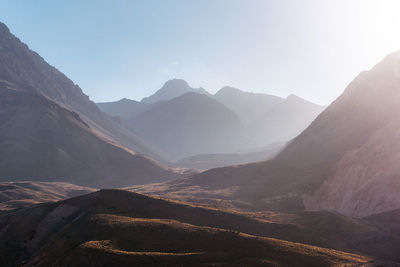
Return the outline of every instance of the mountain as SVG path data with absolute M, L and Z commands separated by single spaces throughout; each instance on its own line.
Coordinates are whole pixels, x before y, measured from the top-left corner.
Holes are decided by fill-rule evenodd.
M 10 181 L 25 180 L 71 182 L 76 184 L 97 187 L 115 187 L 166 180 L 177 176 L 178 174 L 141 155 L 124 148 L 108 142 L 100 136 L 74 112 L 62 107 L 27 85 L 18 85 L 8 82 L 0 81 L 0 181 Z
M 163 85 L 161 89 L 160 89 L 152 95 L 148 97 L 143 98 L 141 102 L 148 104 L 152 104 L 161 101 L 171 100 L 172 99 L 180 96 L 186 93 L 191 92 L 197 93 L 200 94 L 209 95 L 209 94 L 205 89 L 201 88 L 194 88 L 190 87 L 188 83 L 184 80 L 180 79 L 173 79 L 168 81 Z
M 289 141 L 298 135 L 311 124 L 311 123 L 326 107 L 312 103 L 294 95 L 290 95 L 284 100 L 269 108 L 269 110 L 247 125 L 247 131 L 250 139 L 254 141 L 256 146 L 262 146 L 273 142 L 282 141 Z
M 247 163 L 267 160 L 271 159 L 275 156 L 282 150 L 286 143 L 280 142 L 269 145 L 265 148 L 252 152 L 248 152 L 225 154 L 209 154 L 197 155 L 185 158 L 182 159 L 175 163 L 175 165 L 187 168 L 206 170 L 208 169 L 227 166 Z
M 311 124 L 312 121 L 323 111 L 325 107 L 312 103 L 294 95 L 290 95 L 286 99 L 275 96 L 259 93 L 244 92 L 236 88 L 228 87 L 224 87 L 215 94 L 214 98 L 236 113 L 241 120 L 245 127 L 248 139 L 252 141 L 252 147 L 259 147 L 265 146 L 274 142 L 285 141 L 289 141 L 300 133 Z
M 12 210 L 27 207 L 40 203 L 54 201 L 58 201 L 69 198 L 89 193 L 95 191 L 95 189 L 66 183 L 48 182 L 42 182 L 22 181 L 20 182 L 4 182 L 0 183 L 0 212 L 3 211 Z
M 284 102 L 284 99 L 276 96 L 259 93 L 244 92 L 239 89 L 227 86 L 219 90 L 213 97 L 217 100 L 236 113 L 242 122 L 246 125 L 250 123 L 255 121 L 267 112 L 278 104 Z
M 50 65 L 36 53 L 30 49 L 10 32 L 6 25 L 0 22 L 0 79 L 16 84 L 28 85 L 37 91 L 61 106 L 75 112 L 94 130 L 98 131 L 98 133 L 111 141 L 125 146 L 134 151 L 139 152 L 163 161 L 166 160 L 158 151 L 148 143 L 99 110 L 99 108 L 82 91 L 79 86 L 75 84 L 62 73 Z
M 185 157 L 198 154 L 228 152 L 233 151 L 243 145 L 244 139 L 241 135 L 243 131 L 243 127 L 240 121 L 236 115 L 222 104 L 215 100 L 203 94 L 199 94 L 190 92 L 176 98 L 161 103 L 149 111 L 142 113 L 128 121 L 133 130 L 153 143 L 166 153 L 176 160 Z
M 360 217 L 399 208 L 400 204 L 396 191 L 399 173 L 397 165 L 400 153 L 398 145 L 398 129 L 400 113 L 400 71 L 400 51 L 388 56 L 370 70 L 360 74 L 349 84 L 343 94 L 318 116 L 309 127 L 287 145 L 273 160 L 237 166 L 214 169 L 182 179 L 168 182 L 157 188 L 153 187 L 143 191 L 162 195 L 167 194 L 182 199 L 209 199 L 229 201 L 238 207 L 252 209 L 299 210 L 307 209 L 314 210 L 331 210 L 351 216 Z
M 8 213 L 0 217 L 1 238 L 0 243 L 0 260 L 3 266 L 25 265 L 30 266 L 56 266 L 60 265 L 71 266 L 122 266 L 133 265 L 156 266 L 257 266 L 281 265 L 286 266 L 327 266 L 372 264 L 373 260 L 369 257 L 266 237 L 269 233 L 273 236 L 290 233 L 302 235 L 300 227 L 273 223 L 266 220 L 251 218 L 241 214 L 227 212 L 157 199 L 121 190 L 103 190 L 98 192 L 54 203 L 47 203 Z
M 12 35 L 4 24 L 0 24 L 0 181 L 10 181 L 25 180 L 71 182 L 81 185 L 86 185 L 96 187 L 117 187 L 132 184 L 143 183 L 166 180 L 179 174 L 140 154 L 134 152 L 111 139 L 110 135 L 122 137 L 125 133 L 130 134 L 125 136 L 132 141 L 136 138 L 129 130 L 121 126 L 99 110 L 94 103 L 89 100 L 76 85 L 61 73 L 49 65 L 38 55 Z M 136 146 L 144 148 L 138 141 Z
M 306 207 L 310 209 L 319 209 L 334 210 L 350 216 L 362 217 L 377 213 L 388 211 L 400 208 L 400 199 L 398 195 L 400 169 L 397 164 L 400 157 L 399 135 L 400 125 L 400 88 L 400 52 L 395 52 L 387 57 L 372 69 L 359 75 L 335 105 L 342 108 L 336 116 L 336 129 L 343 131 L 347 136 L 346 140 L 333 139 L 329 147 L 332 151 L 336 152 L 332 157 L 340 153 L 341 157 L 335 163 L 330 170 L 329 174 L 323 183 L 314 194 L 305 198 Z M 346 150 L 340 144 L 334 151 L 333 146 L 339 142 L 348 146 Z
M 114 102 L 110 102 L 96 103 L 97 106 L 104 112 L 112 116 L 118 116 L 122 118 L 127 119 L 131 118 L 145 111 L 149 110 L 152 106 L 152 105 L 137 101 L 124 98 L 122 99 Z
M 245 135 L 246 143 L 238 146 L 247 149 L 261 148 L 276 142 L 282 142 L 289 141 L 300 133 L 322 112 L 325 107 L 310 102 L 291 94 L 287 99 L 265 94 L 245 92 L 235 88 L 226 86 L 218 91 L 215 95 L 211 95 L 206 92 L 199 89 L 193 89 L 183 80 L 174 79 L 167 82 L 156 94 L 169 95 L 156 102 L 149 104 L 145 101 L 139 102 L 132 100 L 123 99 L 116 102 L 98 103 L 98 107 L 111 116 L 119 116 L 126 119 L 130 119 L 154 108 L 159 105 L 174 98 L 174 96 L 180 97 L 187 92 L 196 92 L 210 97 L 221 103 L 228 109 L 237 115 L 244 127 L 242 132 L 236 134 Z M 232 150 L 220 151 L 223 154 L 230 154 L 225 156 L 215 155 L 213 151 L 204 151 L 205 155 L 210 155 L 209 160 L 212 161 L 218 157 L 222 165 L 230 163 L 243 163 L 248 162 L 244 157 L 242 160 L 231 154 Z M 203 155 L 201 160 L 209 161 Z M 164 155 L 169 152 L 162 148 Z M 220 164 L 212 164 L 208 166 L 220 166 Z M 255 160 L 263 159 L 255 156 Z M 147 135 L 141 137 L 147 139 Z

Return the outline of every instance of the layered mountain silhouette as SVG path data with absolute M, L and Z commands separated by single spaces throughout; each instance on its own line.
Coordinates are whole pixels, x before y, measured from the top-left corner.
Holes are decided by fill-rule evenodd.
M 175 160 L 192 155 L 210 153 L 232 152 L 239 148 L 245 141 L 243 134 L 243 127 L 238 117 L 221 103 L 205 95 L 191 92 L 189 92 L 171 100 L 160 103 L 155 107 L 132 118 L 128 122 L 132 129 L 140 135 L 145 137 L 165 152 L 172 156 Z
M 359 217 L 394 209 L 400 207 L 397 191 L 397 179 L 400 172 L 396 163 L 400 153 L 398 146 L 398 124 L 400 112 L 400 71 L 400 52 L 396 52 L 387 57 L 369 71 L 363 72 L 352 81 L 341 96 L 328 107 L 311 125 L 292 141 L 273 160 L 237 166 L 214 169 L 183 179 L 179 179 L 157 187 L 148 186 L 146 190 L 185 199 L 223 199 L 235 202 L 239 200 L 251 209 L 276 209 L 285 210 L 308 209 L 318 210 L 323 209 L 335 211 L 351 216 Z
M 195 89 L 189 86 L 186 81 L 178 79 L 167 81 L 163 87 L 150 97 L 140 102 L 124 99 L 116 102 L 98 103 L 99 108 L 110 115 L 124 118 L 136 133 L 144 139 L 150 138 L 149 142 L 153 144 L 171 159 L 182 161 L 175 163 L 179 166 L 187 160 L 182 157 L 189 157 L 193 160 L 202 159 L 202 168 L 209 168 L 249 162 L 257 160 L 267 159 L 261 155 L 241 153 L 242 150 L 261 150 L 272 143 L 289 141 L 306 128 L 325 107 L 317 105 L 292 95 L 286 99 L 266 94 L 245 92 L 228 86 L 221 89 L 214 95 L 209 94 L 203 88 Z M 223 118 L 228 111 L 237 116 L 240 121 L 241 127 L 231 127 L 229 122 L 217 122 L 219 118 Z M 169 109 L 175 109 L 179 114 L 166 112 L 161 120 L 157 114 L 162 108 L 158 106 L 169 106 Z M 183 140 L 178 135 L 186 136 L 186 143 L 182 146 L 174 139 Z M 196 127 L 203 127 L 194 131 L 191 127 L 196 120 L 198 122 Z M 202 145 L 200 150 L 199 143 L 203 140 L 210 140 L 208 144 Z M 214 103 L 214 108 L 208 111 L 209 106 L 205 102 Z M 199 106 L 204 105 L 204 108 L 192 109 L 192 104 Z M 181 116 L 187 117 L 184 121 L 174 120 Z M 218 156 L 221 164 L 212 164 Z M 180 98 L 188 93 L 192 93 L 192 97 Z M 171 128 L 178 133 L 169 135 Z M 159 119 L 146 118 L 150 114 Z M 196 101 L 193 93 L 200 95 Z M 225 134 L 215 134 L 216 130 Z M 176 152 L 178 145 L 181 152 Z M 223 127 L 227 127 L 225 131 L 221 131 Z M 193 133 L 197 131 L 197 138 Z M 216 108 L 218 102 L 220 107 Z M 167 135 L 162 135 L 163 131 Z M 180 106 L 173 107 L 176 104 Z
M 265 94 L 245 92 L 235 88 L 229 87 L 224 87 L 215 94 L 213 97 L 222 103 L 237 114 L 245 126 L 248 139 L 251 140 L 253 147 L 262 147 L 275 142 L 282 141 L 288 141 L 295 137 L 311 124 L 312 121 L 323 111 L 325 107 L 312 103 L 294 95 L 290 95 L 286 99 L 279 97 Z
M 38 55 L 12 35 L 4 24 L 0 24 L 0 160 L 0 180 L 16 180 L 61 181 L 97 187 L 111 187 L 165 180 L 172 177 L 176 177 L 177 173 L 140 154 L 135 153 L 130 149 L 135 148 L 150 155 L 156 155 L 142 141 L 129 130 L 114 121 L 107 115 L 101 112 L 93 102 L 70 80 L 57 70 L 49 65 Z M 126 148 L 121 146 L 129 144 Z

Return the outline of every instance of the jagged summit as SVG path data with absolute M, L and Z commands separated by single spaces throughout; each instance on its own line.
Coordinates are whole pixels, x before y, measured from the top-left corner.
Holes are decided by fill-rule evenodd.
M 152 95 L 143 99 L 142 102 L 149 104 L 154 103 L 160 101 L 174 99 L 172 98 L 178 97 L 188 92 L 193 92 L 201 94 L 209 95 L 209 93 L 203 88 L 192 88 L 185 80 L 181 79 L 171 79 L 164 84 L 161 89 L 160 89 Z
M 190 88 L 189 84 L 184 79 L 180 79 L 174 78 L 175 79 L 171 79 L 166 82 L 163 87 L 183 87 Z
M 9 33 L 10 31 L 9 29 L 4 23 L 0 22 L 0 34 L 3 33 Z

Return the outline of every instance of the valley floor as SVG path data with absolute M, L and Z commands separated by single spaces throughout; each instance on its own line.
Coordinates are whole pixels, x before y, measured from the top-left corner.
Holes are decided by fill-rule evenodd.
M 2 266 L 26 265 L 45 266 L 126 266 L 134 263 L 145 266 L 305 266 L 336 266 L 395 265 L 400 237 L 398 230 L 392 224 L 389 234 L 387 226 L 388 215 L 355 220 L 334 213 L 320 212 L 281 213 L 273 212 L 240 212 L 157 198 L 122 190 L 103 190 L 60 201 L 35 204 L 14 209 L 3 210 L 0 216 L 0 261 Z M 46 185 L 49 192 L 53 195 L 60 184 L 48 184 L 37 186 L 38 191 Z M 19 184 L 8 183 L 8 188 L 4 184 L 0 187 L 3 194 Z M 27 198 L 33 197 L 25 194 L 25 204 Z

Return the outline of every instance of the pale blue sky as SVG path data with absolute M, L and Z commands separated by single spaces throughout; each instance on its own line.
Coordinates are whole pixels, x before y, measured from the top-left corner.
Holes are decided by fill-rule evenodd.
M 328 104 L 338 96 L 349 82 L 361 71 L 371 67 L 389 53 L 400 49 L 400 1 L 346 0 L 275 0 L 149 0 L 137 1 L 129 0 L 97 1 L 69 0 L 0 0 L 0 21 L 6 23 L 12 32 L 75 82 L 95 101 L 111 101 L 125 97 L 139 100 L 160 88 L 165 81 L 172 78 L 183 78 L 196 87 L 201 86 L 213 93 L 226 84 L 250 91 L 286 96 L 292 93 L 321 104 Z

